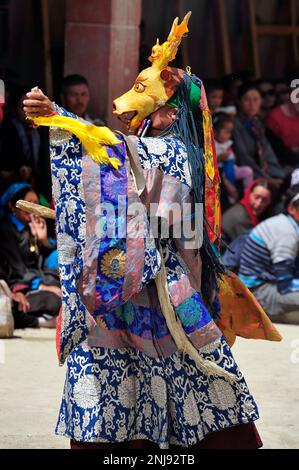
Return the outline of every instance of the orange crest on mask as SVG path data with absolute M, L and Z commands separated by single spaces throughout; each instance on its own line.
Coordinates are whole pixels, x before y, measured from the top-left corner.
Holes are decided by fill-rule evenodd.
M 178 17 L 174 20 L 171 31 L 166 42 L 160 45 L 158 39 L 156 44 L 152 49 L 152 53 L 149 59 L 152 63 L 152 66 L 145 69 L 139 74 L 132 88 L 126 93 L 113 102 L 114 113 L 127 124 L 128 129 L 133 131 L 137 129 L 145 118 L 160 108 L 164 106 L 169 99 L 175 92 L 184 72 L 184 71 L 176 68 L 168 67 L 169 62 L 173 60 L 176 56 L 177 51 L 183 37 L 188 31 L 188 22 L 192 12 L 188 12 L 181 24 L 178 24 Z

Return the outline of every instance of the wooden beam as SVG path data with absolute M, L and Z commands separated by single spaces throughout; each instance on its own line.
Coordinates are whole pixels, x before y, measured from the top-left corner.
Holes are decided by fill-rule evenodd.
M 49 4 L 48 0 L 41 0 L 42 17 L 43 33 L 44 60 L 45 72 L 46 94 L 51 97 L 53 97 L 53 85 L 52 72 L 51 49 L 50 29 L 49 20 Z
M 294 35 L 299 36 L 299 28 L 298 26 L 276 25 L 257 25 L 256 28 L 257 34 L 261 36 L 263 35 L 268 36 L 289 36 Z
M 254 69 L 256 78 L 260 78 L 261 74 L 261 70 L 260 63 L 258 45 L 258 37 L 256 21 L 256 0 L 248 0 L 249 16 L 250 20 L 251 36 L 252 41 L 253 57 Z
M 222 46 L 222 51 L 224 66 L 224 71 L 226 75 L 231 73 L 232 71 L 231 51 L 230 46 L 229 33 L 227 20 L 228 16 L 227 7 L 227 0 L 218 0 L 218 7 L 220 23 L 220 27 Z
M 297 27 L 297 4 L 296 0 L 290 0 L 291 18 L 292 27 L 295 28 Z M 295 63 L 298 63 L 299 59 L 298 40 L 298 35 L 295 33 L 292 34 L 293 45 L 293 49 L 294 59 Z

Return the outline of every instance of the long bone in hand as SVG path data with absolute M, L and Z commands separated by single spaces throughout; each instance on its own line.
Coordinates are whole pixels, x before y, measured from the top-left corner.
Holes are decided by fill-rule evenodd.
M 16 207 L 26 212 L 32 213 L 41 217 L 55 219 L 55 211 L 51 209 L 38 204 L 28 202 L 23 200 L 19 200 L 16 204 Z

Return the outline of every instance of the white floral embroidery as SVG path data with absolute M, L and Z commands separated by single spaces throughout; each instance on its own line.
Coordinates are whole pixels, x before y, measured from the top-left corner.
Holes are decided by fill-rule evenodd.
M 121 441 L 124 440 L 127 434 L 127 430 L 125 426 L 119 428 L 116 434 L 116 437 L 117 441 Z
M 209 427 L 212 427 L 215 423 L 215 418 L 214 414 L 212 410 L 208 408 L 206 408 L 203 412 L 202 414 L 203 420 L 207 423 Z
M 93 375 L 88 374 L 79 378 L 74 387 L 73 393 L 75 402 L 78 406 L 84 409 L 88 408 L 92 408 L 97 405 L 100 391 L 100 383 L 97 378 Z
M 50 133 L 49 133 L 51 141 L 51 144 L 55 146 L 61 146 L 61 145 L 66 143 L 70 140 L 72 136 L 69 132 L 59 128 L 54 127 L 50 127 Z
M 149 154 L 162 155 L 166 153 L 167 151 L 167 145 L 163 139 L 148 137 L 150 138 L 145 138 L 141 139 L 145 144 L 147 148 Z
M 184 401 L 183 408 L 184 413 L 184 417 L 187 423 L 192 426 L 196 426 L 199 422 L 200 420 L 200 416 L 198 410 L 198 408 L 193 392 L 189 392 L 187 396 Z
M 146 137 L 144 138 L 140 138 L 138 142 L 138 151 L 141 164 L 144 169 L 158 168 L 166 174 L 173 176 L 190 187 L 192 186 L 190 169 L 189 167 L 188 158 L 185 145 L 180 140 L 171 137 L 159 138 Z
M 106 406 L 103 410 L 103 418 L 104 418 L 106 422 L 112 421 L 115 415 L 115 407 L 114 405 L 110 403 L 110 404 Z
M 226 410 L 236 405 L 236 397 L 232 387 L 228 382 L 223 379 L 219 378 L 214 380 L 211 385 L 209 391 L 209 396 L 212 403 L 221 410 Z
M 88 425 L 90 421 L 90 415 L 89 411 L 85 411 L 83 417 L 83 426 L 85 429 Z
M 68 215 L 71 216 L 69 215 L 74 215 L 76 210 L 77 206 L 76 200 L 72 199 L 70 199 L 67 203 L 66 207 Z
M 121 404 L 126 408 L 132 408 L 135 404 L 139 394 L 139 383 L 131 376 L 132 377 L 125 378 L 119 386 L 118 391 L 118 397 Z
M 59 182 L 58 178 L 54 175 L 52 175 L 52 189 L 53 195 L 56 200 L 60 198 L 61 192 L 60 182 Z
M 213 343 L 208 344 L 205 346 L 204 346 L 199 350 L 201 354 L 203 353 L 208 354 L 213 352 L 220 347 L 221 347 L 221 339 L 216 339 L 218 340 L 211 342 Z
M 152 395 L 155 401 L 160 408 L 164 408 L 166 404 L 167 400 L 167 392 L 165 380 L 161 379 L 163 378 L 158 376 L 153 376 L 151 379 L 151 387 Z
M 76 251 L 76 246 L 75 242 L 71 236 L 66 233 L 60 232 L 58 232 L 57 237 L 58 254 L 59 258 L 59 263 L 62 264 L 72 264 L 73 262 Z
M 59 434 L 64 435 L 66 431 L 66 426 L 65 422 L 63 418 L 63 416 L 62 416 L 57 429 Z

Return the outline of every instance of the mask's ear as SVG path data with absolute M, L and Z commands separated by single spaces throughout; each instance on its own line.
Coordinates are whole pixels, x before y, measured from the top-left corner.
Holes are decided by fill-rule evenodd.
M 167 69 L 163 69 L 160 74 L 160 78 L 164 81 L 168 81 L 170 79 L 171 75 L 170 71 Z

